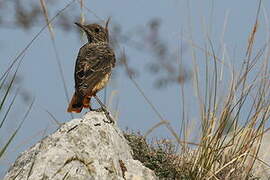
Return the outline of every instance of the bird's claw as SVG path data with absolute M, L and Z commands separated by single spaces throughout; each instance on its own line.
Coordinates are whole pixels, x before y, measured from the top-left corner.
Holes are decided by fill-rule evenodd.
M 90 109 L 90 111 L 100 112 L 104 112 L 104 108 L 100 108 L 96 109 Z
M 95 109 L 89 108 L 90 111 L 99 112 L 104 112 L 105 116 L 107 117 L 108 121 L 104 120 L 102 120 L 106 123 L 110 123 L 108 124 L 114 123 L 114 121 L 110 115 L 110 114 L 107 110 L 106 108 L 102 107 L 101 108 Z

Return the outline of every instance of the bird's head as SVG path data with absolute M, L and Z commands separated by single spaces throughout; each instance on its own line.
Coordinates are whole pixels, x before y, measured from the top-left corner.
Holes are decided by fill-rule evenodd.
M 88 42 L 91 43 L 103 42 L 107 42 L 109 41 L 109 37 L 108 26 L 110 20 L 109 18 L 106 22 L 105 28 L 98 24 L 93 24 L 83 25 L 80 23 L 74 23 L 79 27 L 85 32 L 88 39 Z

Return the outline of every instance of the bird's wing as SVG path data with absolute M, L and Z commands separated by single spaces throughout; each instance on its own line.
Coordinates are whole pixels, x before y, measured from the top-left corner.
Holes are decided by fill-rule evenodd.
M 113 50 L 108 46 L 110 45 L 103 43 L 105 44 L 87 44 L 82 47 L 77 58 L 75 69 L 75 84 L 76 92 L 80 93 L 83 96 L 87 95 L 94 88 L 107 74 L 111 73 L 111 69 L 115 66 L 115 56 Z

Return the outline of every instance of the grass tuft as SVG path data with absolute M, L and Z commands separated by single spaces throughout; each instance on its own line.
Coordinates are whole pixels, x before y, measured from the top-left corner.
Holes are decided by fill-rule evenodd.
M 148 143 L 144 136 L 139 133 L 129 132 L 125 132 L 124 135 L 127 141 L 133 152 L 133 158 L 140 161 L 143 165 L 154 171 L 157 177 L 161 179 L 173 179 L 188 180 L 207 179 L 211 180 L 218 179 L 236 179 L 234 180 L 242 179 L 243 175 L 246 171 L 245 166 L 241 165 L 235 161 L 230 162 L 222 168 L 218 172 L 203 176 L 203 172 L 210 172 L 206 169 L 202 169 L 201 164 L 196 163 L 197 155 L 198 151 L 189 149 L 182 153 L 178 153 L 177 149 L 174 143 L 167 139 L 156 140 L 152 140 L 152 142 Z M 260 179 L 254 177 L 250 172 L 247 176 L 247 179 Z M 221 154 L 219 158 L 221 159 L 225 157 L 225 154 Z

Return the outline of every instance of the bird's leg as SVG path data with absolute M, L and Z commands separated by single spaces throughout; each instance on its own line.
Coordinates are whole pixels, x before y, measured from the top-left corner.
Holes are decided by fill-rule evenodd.
M 89 107 L 89 110 L 92 111 L 99 112 L 103 112 L 104 110 L 101 106 L 101 108 L 94 109 Z
M 88 107 L 90 111 L 102 112 L 104 110 L 102 108 L 94 109 L 91 107 L 91 97 L 86 97 L 88 98 L 85 98 L 83 103 L 84 105 L 84 107 Z
M 104 110 L 104 108 L 100 107 L 102 108 L 93 109 L 90 104 L 89 106 L 89 110 L 92 111 L 99 112 L 103 112 Z
M 100 110 L 104 112 L 106 116 L 109 120 L 110 121 L 105 121 L 103 122 L 110 123 L 114 123 L 114 121 L 110 115 L 110 114 L 107 109 L 106 107 L 96 95 L 94 95 L 94 97 L 97 101 L 101 107 L 102 108 L 97 109 L 99 112 Z
M 99 98 L 95 95 L 94 96 L 94 97 L 97 101 L 101 107 L 102 110 L 106 109 L 106 107 Z M 99 107 L 99 109 L 100 109 L 100 108 Z

